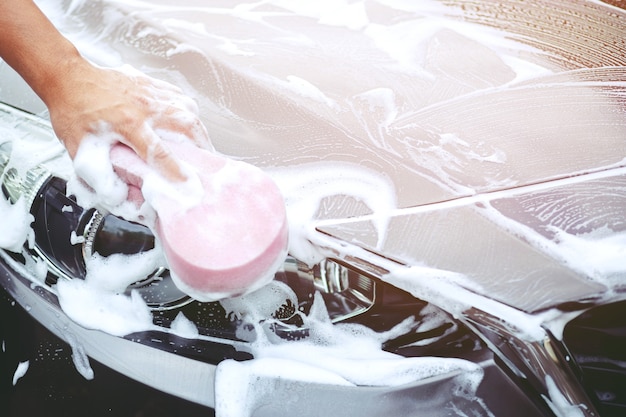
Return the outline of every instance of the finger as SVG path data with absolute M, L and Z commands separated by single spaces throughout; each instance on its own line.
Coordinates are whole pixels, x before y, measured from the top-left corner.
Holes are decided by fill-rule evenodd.
M 178 162 L 170 150 L 166 147 L 162 141 L 156 141 L 150 146 L 146 162 L 167 178 L 174 181 L 181 182 L 186 180 L 186 176 L 184 175 Z
M 199 108 L 197 102 L 192 98 L 186 95 L 181 91 L 176 91 L 166 90 L 159 88 L 155 88 L 153 85 L 145 87 L 145 94 L 150 97 L 152 97 L 156 105 L 153 110 L 162 110 L 165 108 L 174 108 L 191 113 L 197 116 L 199 113 Z
M 171 91 L 179 94 L 183 92 L 179 87 L 167 82 L 150 76 L 128 64 L 123 65 L 115 68 L 107 68 L 106 71 L 113 71 L 120 74 L 125 78 L 130 79 L 137 85 L 141 86 L 154 85 L 162 89 Z
M 175 181 L 184 181 L 186 178 L 176 158 L 155 133 L 145 122 L 143 126 L 134 133 L 125 137 L 125 144 L 130 147 L 150 166 L 166 178 Z
M 213 146 L 206 128 L 199 118 L 194 115 L 187 112 L 177 111 L 174 109 L 168 109 L 162 116 L 154 121 L 153 127 L 156 132 L 172 132 L 192 141 L 193 143 L 202 148 L 212 150 Z M 165 138 L 166 134 L 161 136 Z
M 184 95 L 183 90 L 179 87 L 173 84 L 160 79 L 154 78 L 142 73 L 136 74 L 137 82 L 141 84 L 154 86 L 156 88 L 167 92 L 170 94 Z
M 125 79 L 129 80 L 134 84 L 138 91 L 142 91 L 141 97 L 150 97 L 153 103 L 161 103 L 168 106 L 172 106 L 198 114 L 198 107 L 196 101 L 185 94 L 181 88 L 168 82 L 151 77 L 125 64 L 124 66 L 114 70 L 122 75 Z M 155 111 L 158 109 L 152 109 Z

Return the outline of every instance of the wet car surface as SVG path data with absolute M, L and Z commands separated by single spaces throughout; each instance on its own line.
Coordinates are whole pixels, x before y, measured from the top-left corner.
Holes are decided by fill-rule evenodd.
M 72 349 L 66 342 L 56 337 L 34 320 L 3 290 L 1 301 L 2 320 L 0 321 L 4 344 L 1 360 L 1 386 L 2 412 L 4 416 L 83 416 L 87 414 L 94 416 L 170 416 L 178 415 L 195 416 L 213 416 L 212 410 L 194 403 L 177 398 L 146 386 L 96 362 L 90 363 L 98 377 L 89 382 L 77 372 L 72 360 Z M 28 372 L 13 386 L 13 378 L 18 365 L 26 361 L 30 364 Z
M 166 2 L 120 4 L 106 1 L 77 4 L 68 15 L 52 1 L 50 10 L 72 38 L 94 41 L 83 48 L 87 55 L 104 63 L 120 60 L 182 84 L 196 96 L 217 150 L 273 171 L 295 213 L 311 213 L 307 244 L 290 248 L 295 261 L 309 261 L 310 252 L 321 251 L 340 275 L 345 267 L 354 275 L 339 291 L 323 282 L 326 305 L 335 322 L 362 323 L 377 331 L 386 331 L 425 308 L 423 299 L 451 315 L 424 335 L 417 327 L 382 344 L 385 350 L 407 357 L 448 356 L 482 364 L 485 375 L 476 400 L 447 406 L 500 415 L 547 415 L 567 412 L 557 406 L 560 391 L 581 413 L 617 415 L 623 411 L 621 388 L 623 328 L 618 319 L 623 308 L 626 189 L 626 141 L 624 11 L 607 3 L 591 1 L 557 2 L 426 2 L 417 6 L 400 2 L 351 2 L 338 7 L 301 8 L 279 2 L 237 6 L 225 1 L 207 7 L 188 2 L 173 7 Z M 158 347 L 161 351 L 211 363 L 243 353 L 220 346 L 184 343 L 160 334 L 137 334 L 126 339 Z M 177 306 L 195 320 L 204 336 L 240 342 L 239 323 L 203 320 L 209 307 L 192 303 Z M 321 276 L 296 262 L 298 274 L 286 269 L 277 279 L 293 288 L 303 312 L 312 310 L 311 289 L 303 275 Z M 301 325 L 279 315 L 271 333 L 289 340 L 307 336 Z M 42 108 L 26 94 L 14 94 L 4 86 L 0 101 L 38 113 Z M 173 323 L 174 313 L 156 309 L 154 321 L 166 327 Z M 396 399 L 424 396 L 414 385 Z M 336 402 L 354 395 L 347 391 L 328 395 Z M 496 387 L 506 387 L 501 399 L 489 394 Z M 445 380 L 431 386 L 443 391 L 452 389 Z M 301 406 L 311 411 L 313 399 L 303 398 Z M 602 340 L 594 347 L 580 341 L 586 338 Z M 563 329 L 558 323 L 579 316 Z M 21 292 L 5 283 L 14 298 Z M 383 394 L 369 390 L 364 399 Z M 292 216 L 292 224 L 301 224 L 302 217 Z M 593 304 L 606 305 L 581 313 Z M 551 398 L 552 410 L 541 398 Z

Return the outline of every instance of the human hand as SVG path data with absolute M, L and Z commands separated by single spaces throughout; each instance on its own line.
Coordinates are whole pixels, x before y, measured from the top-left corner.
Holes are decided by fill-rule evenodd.
M 90 136 L 111 138 L 130 147 L 155 170 L 170 180 L 183 181 L 185 177 L 179 163 L 167 147 L 167 140 L 190 140 L 202 148 L 212 148 L 206 129 L 199 118 L 197 105 L 178 88 L 168 83 L 147 76 L 129 67 L 118 69 L 99 68 L 83 60 L 72 67 L 68 74 L 45 95 L 54 131 L 65 146 L 70 156 L 74 158 L 83 139 Z

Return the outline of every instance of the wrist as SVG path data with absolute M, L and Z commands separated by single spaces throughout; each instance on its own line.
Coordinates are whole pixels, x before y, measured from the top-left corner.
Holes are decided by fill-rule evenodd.
M 62 53 L 56 54 L 45 60 L 33 79 L 28 83 L 49 108 L 56 101 L 60 99 L 72 89 L 73 80 L 76 79 L 78 73 L 84 72 L 86 67 L 90 65 L 78 52 L 68 41 L 68 48 Z
M 0 0 L 0 57 L 18 72 L 47 105 L 55 94 L 55 90 L 61 86 L 68 71 L 78 64 L 82 65 L 84 61 L 73 44 L 62 35 L 32 1 L 26 0 Z

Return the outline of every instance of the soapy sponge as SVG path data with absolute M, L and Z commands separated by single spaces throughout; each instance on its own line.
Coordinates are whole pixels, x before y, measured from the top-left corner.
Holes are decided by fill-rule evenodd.
M 161 243 L 175 283 L 180 289 L 199 301 L 212 301 L 253 291 L 270 281 L 286 256 L 288 235 L 286 211 L 283 198 L 278 188 L 269 176 L 257 167 L 240 161 L 236 161 L 184 142 L 173 142 L 168 145 L 176 157 L 184 163 L 185 170 L 190 176 L 190 182 L 180 184 L 164 181 L 128 147 L 118 144 L 111 149 L 111 161 L 117 174 L 129 184 L 129 199 L 142 200 L 151 205 L 156 213 L 155 232 Z

